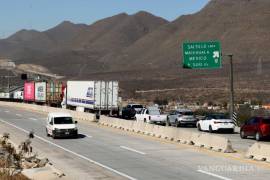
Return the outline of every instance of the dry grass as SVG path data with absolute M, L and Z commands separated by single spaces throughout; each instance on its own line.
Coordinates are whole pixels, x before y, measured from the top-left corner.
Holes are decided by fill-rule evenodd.
M 29 179 L 22 175 L 19 170 L 21 169 L 19 164 L 18 163 L 20 159 L 21 156 L 18 156 L 18 154 L 16 154 L 14 147 L 9 143 L 7 143 L 8 138 L 9 140 L 9 135 L 8 133 L 4 133 L 1 140 L 0 149 L 1 150 L 4 152 L 6 152 L 1 156 L 0 154 L 0 180 L 29 180 Z

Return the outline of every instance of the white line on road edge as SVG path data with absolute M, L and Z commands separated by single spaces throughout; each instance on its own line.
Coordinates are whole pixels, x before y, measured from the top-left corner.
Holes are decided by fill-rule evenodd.
M 15 115 L 21 117 L 23 115 L 19 114 L 17 114 Z
M 145 155 L 146 153 L 133 149 L 125 146 L 120 146 L 120 147 L 129 151 L 135 152 L 140 154 Z
M 232 180 L 232 179 L 225 177 L 212 173 L 205 171 L 201 170 L 197 170 L 198 172 L 212 176 L 223 180 Z
M 93 137 L 90 135 L 85 135 L 86 137 L 91 138 Z
M 128 179 L 133 180 L 137 180 L 137 179 L 130 176 L 121 172 L 111 168 L 107 166 L 95 161 L 84 156 L 72 151 L 61 146 L 54 143 L 43 138 L 39 136 L 35 135 L 35 137 L 45 142 L 55 146 L 67 152 L 69 152 L 69 153 L 79 157 L 82 159 L 83 159 L 89 162 L 99 166 L 113 172 Z M 0 121 L 9 125 L 24 132 L 28 134 L 29 132 L 24 129 L 17 126 L 13 124 L 7 122 L 1 119 L 0 120 Z
M 11 112 L 7 110 L 4 112 L 8 113 Z
M 37 119 L 33 118 L 28 118 L 31 120 L 37 121 Z

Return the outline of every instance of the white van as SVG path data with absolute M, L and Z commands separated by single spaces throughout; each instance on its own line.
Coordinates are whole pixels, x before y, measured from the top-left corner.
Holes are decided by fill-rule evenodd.
M 54 138 L 59 137 L 75 137 L 75 139 L 78 135 L 77 121 L 73 121 L 73 120 L 72 116 L 68 113 L 56 112 L 58 113 L 49 113 L 48 115 L 46 129 L 47 136 L 50 136 Z

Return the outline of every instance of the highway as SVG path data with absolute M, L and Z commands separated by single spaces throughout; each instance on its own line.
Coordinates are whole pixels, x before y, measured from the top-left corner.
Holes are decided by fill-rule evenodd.
M 153 179 L 157 180 L 172 179 L 192 179 L 209 180 L 222 179 L 226 180 L 235 179 L 243 179 L 247 180 L 260 179 L 267 179 L 270 175 L 270 165 L 265 163 L 257 163 L 244 159 L 228 157 L 224 154 L 201 149 L 190 146 L 167 142 L 153 138 L 139 135 L 123 131 L 100 126 L 94 123 L 79 121 L 78 127 L 80 135 L 78 139 L 53 139 L 46 136 L 45 129 L 45 122 L 46 116 L 41 114 L 27 111 L 0 106 L 0 134 L 8 131 L 11 135 L 11 140 L 18 143 L 25 139 L 27 132 L 32 130 L 36 133 L 33 142 L 34 150 L 38 150 L 39 154 L 47 157 L 52 161 L 54 165 L 65 173 L 67 179 L 145 179 L 149 180 Z M 254 140 L 246 140 L 252 144 Z M 241 141 L 240 145 L 245 143 Z M 237 134 L 231 136 L 239 136 Z

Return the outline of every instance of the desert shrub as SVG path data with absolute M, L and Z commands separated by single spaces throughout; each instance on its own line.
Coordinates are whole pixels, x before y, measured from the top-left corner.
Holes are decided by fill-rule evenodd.
M 250 105 L 246 104 L 241 106 L 240 106 L 237 113 L 237 124 L 241 126 L 244 122 L 252 117 L 252 108 L 251 110 Z

